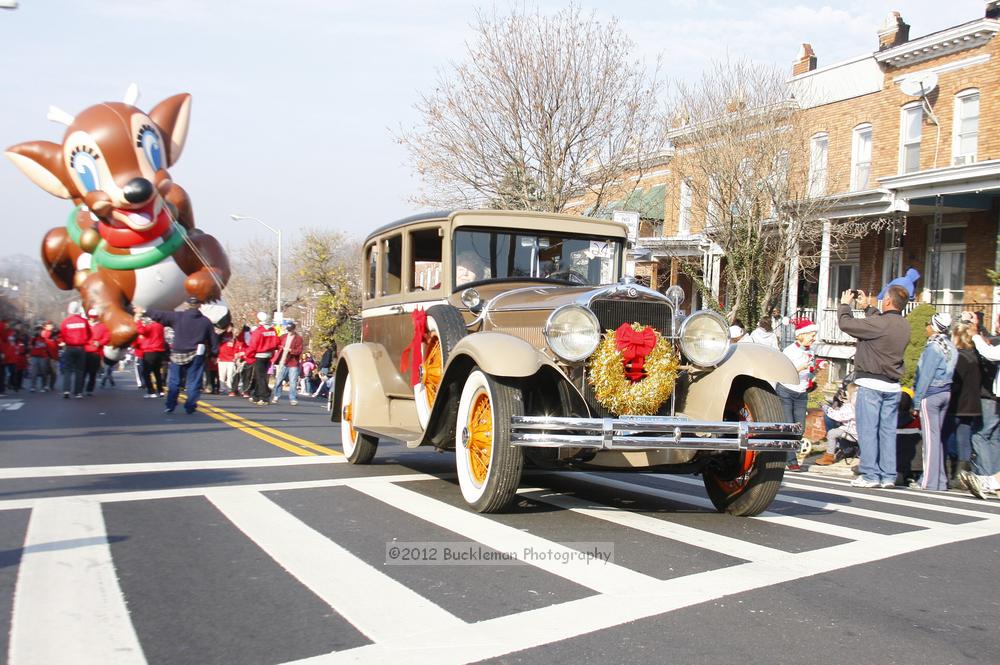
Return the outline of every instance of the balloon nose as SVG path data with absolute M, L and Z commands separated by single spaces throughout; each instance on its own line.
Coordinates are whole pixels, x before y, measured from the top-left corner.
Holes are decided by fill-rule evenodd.
M 149 200 L 152 196 L 154 192 L 154 188 L 151 182 L 144 178 L 139 177 L 131 180 L 124 186 L 123 190 L 124 198 L 130 203 L 142 203 Z

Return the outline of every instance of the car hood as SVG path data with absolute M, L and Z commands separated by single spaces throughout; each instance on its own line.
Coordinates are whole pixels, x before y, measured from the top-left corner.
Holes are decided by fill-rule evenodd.
M 490 312 L 520 311 L 527 310 L 552 310 L 567 304 L 576 303 L 586 305 L 593 297 L 602 296 L 615 299 L 646 300 L 665 301 L 665 296 L 653 290 L 634 284 L 621 284 L 597 286 L 570 286 L 558 284 L 507 283 L 498 284 L 483 284 L 475 287 L 484 302 L 488 301 Z

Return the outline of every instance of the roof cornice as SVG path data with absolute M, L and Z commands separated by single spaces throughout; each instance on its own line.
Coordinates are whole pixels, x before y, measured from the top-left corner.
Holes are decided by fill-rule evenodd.
M 873 54 L 878 63 L 891 67 L 904 67 L 985 45 L 1000 31 L 1000 21 L 985 18 L 960 25 L 912 40 L 900 45 Z

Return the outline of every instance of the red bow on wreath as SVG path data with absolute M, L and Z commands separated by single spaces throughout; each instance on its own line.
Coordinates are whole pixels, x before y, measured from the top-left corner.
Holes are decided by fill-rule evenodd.
M 624 323 L 615 331 L 616 347 L 622 356 L 626 375 L 633 382 L 638 382 L 644 378 L 644 361 L 654 348 L 656 344 L 656 334 L 652 327 L 647 326 L 637 331 L 628 323 Z
M 409 365 L 411 385 L 415 386 L 420 382 L 419 369 L 423 362 L 422 351 L 423 342 L 427 329 L 427 315 L 425 311 L 419 308 L 413 311 L 411 315 L 414 327 L 414 333 L 410 346 L 405 349 L 401 355 L 400 372 L 406 372 Z

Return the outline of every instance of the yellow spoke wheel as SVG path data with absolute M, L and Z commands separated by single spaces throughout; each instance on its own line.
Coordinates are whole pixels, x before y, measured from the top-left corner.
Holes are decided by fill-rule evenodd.
M 480 393 L 475 397 L 468 424 L 469 435 L 468 446 L 469 463 L 473 478 L 479 484 L 485 482 L 489 468 L 493 442 L 493 426 L 492 409 L 488 394 Z
M 421 342 L 422 348 L 419 379 L 413 386 L 414 398 L 418 421 L 422 428 L 428 427 L 434 406 L 441 392 L 445 368 L 455 345 L 465 336 L 467 331 L 464 318 L 458 309 L 450 305 L 435 305 L 427 309 L 427 328 Z M 409 385 L 410 376 L 407 371 L 405 378 Z M 447 399 L 455 399 L 452 395 Z
M 524 414 L 524 397 L 517 381 L 491 376 L 474 366 L 466 378 L 459 402 L 455 428 L 456 470 L 462 495 L 470 507 L 479 512 L 497 512 L 503 510 L 514 499 L 524 463 L 522 448 L 511 444 L 510 418 Z
M 443 370 L 443 355 L 440 337 L 437 333 L 432 333 L 426 345 L 425 357 L 422 365 L 423 369 L 421 380 L 424 387 L 428 404 L 433 406 L 440 388 Z

